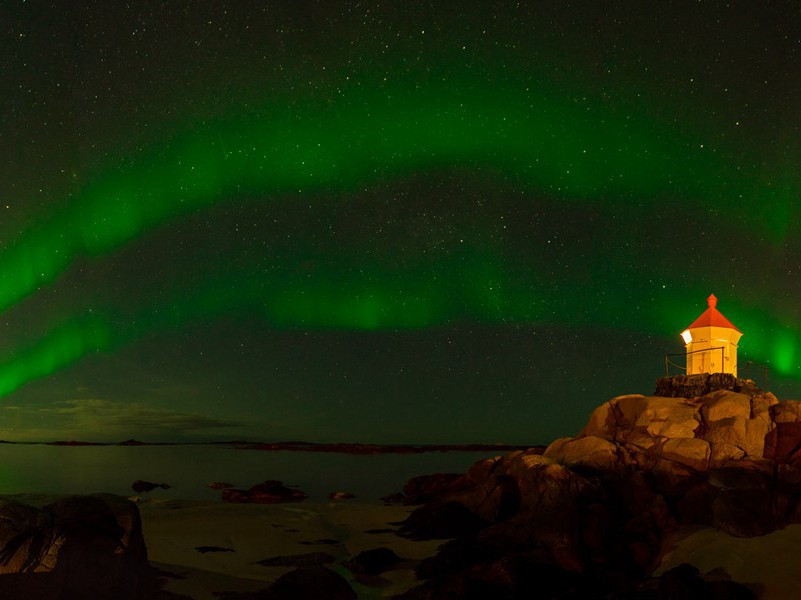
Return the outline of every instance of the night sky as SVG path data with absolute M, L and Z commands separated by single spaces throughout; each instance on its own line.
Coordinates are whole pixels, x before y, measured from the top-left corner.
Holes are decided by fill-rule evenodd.
M 0 439 L 207 440 L 234 439 L 386 442 L 470 442 L 541 443 L 578 431 L 592 408 L 618 394 L 652 392 L 667 353 L 684 351 L 678 334 L 705 309 L 705 296 L 714 291 L 721 311 L 743 332 L 739 361 L 769 364 L 769 386 L 781 399 L 801 398 L 801 10 L 799 2 L 393 2 L 328 0 L 153 2 L 47 2 L 11 0 L 0 5 Z M 745 374 L 764 384 L 763 370 L 754 368 Z

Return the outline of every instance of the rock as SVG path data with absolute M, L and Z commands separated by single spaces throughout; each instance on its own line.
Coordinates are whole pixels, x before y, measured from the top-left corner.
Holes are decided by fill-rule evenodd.
M 198 553 L 204 554 L 212 552 L 234 552 L 234 550 L 229 548 L 225 548 L 217 546 L 198 546 L 194 548 Z
M 706 582 L 701 578 L 700 573 L 696 567 L 685 563 L 667 571 L 659 578 L 659 591 L 662 597 L 667 599 L 698 600 L 704 600 L 709 597 L 706 594 Z
M 269 589 L 269 600 L 357 600 L 357 595 L 343 577 L 332 570 L 319 566 L 296 569 L 280 577 Z
M 207 485 L 208 488 L 215 490 L 220 490 L 234 487 L 234 484 L 225 482 L 220 482 L 214 481 L 216 482 L 209 482 Z
M 772 405 L 768 408 L 772 420 L 776 423 L 798 422 L 801 421 L 801 402 L 790 400 L 779 402 Z
M 374 549 L 367 550 L 360 553 L 351 559 L 342 564 L 354 574 L 378 575 L 390 569 L 401 560 L 394 551 L 388 548 L 382 547 Z
M 489 523 L 477 516 L 462 504 L 454 501 L 436 502 L 421 506 L 409 515 L 398 530 L 398 535 L 415 539 L 445 539 L 474 534 Z
M 144 588 L 149 585 L 150 574 L 137 506 L 123 498 L 107 494 L 62 498 L 40 509 L 0 499 L 0 554 L 3 558 L 0 568 L 0 593 L 3 598 L 36 598 L 40 600 L 53 600 L 85 598 L 139 600 Z
M 778 403 L 777 398 L 771 392 L 765 392 L 751 396 L 751 418 L 759 418 L 760 415 L 767 413 L 768 420 L 770 417 L 770 408 Z
M 255 563 L 263 566 L 280 567 L 306 567 L 331 563 L 335 561 L 335 557 L 329 553 L 321 552 L 312 552 L 303 554 L 282 556 L 272 557 L 258 561 Z
M 135 480 L 132 484 L 132 488 L 136 493 L 149 492 L 157 488 L 166 489 L 170 489 L 171 485 L 164 483 L 155 483 L 147 481 L 141 480 Z
M 763 457 L 765 440 L 769 431 L 774 427 L 770 420 L 757 418 L 746 421 L 746 439 L 743 448 L 748 457 Z
M 342 491 L 336 491 L 329 494 L 329 499 L 334 500 L 345 500 L 354 499 L 356 496 L 350 493 Z
M 717 468 L 725 465 L 730 461 L 741 459 L 745 456 L 745 452 L 742 448 L 723 442 L 710 442 L 711 453 L 710 458 L 710 468 Z
M 627 442 L 631 439 L 643 436 L 682 437 L 694 437 L 695 431 L 699 424 L 698 405 L 681 398 L 649 397 L 638 395 L 627 395 L 615 398 L 595 410 L 582 433 L 587 436 L 595 436 L 617 442 Z
M 589 435 L 581 438 L 562 438 L 555 441 L 545 450 L 543 456 L 565 466 L 576 468 L 585 468 L 599 470 L 613 470 L 621 463 L 619 456 L 619 450 L 616 445 L 600 437 Z
M 751 415 L 751 399 L 747 395 L 725 390 L 720 390 L 699 398 L 701 405 L 701 411 L 703 418 L 707 423 L 720 420 L 734 417 L 738 417 L 744 419 L 749 419 Z
M 259 484 L 255 485 L 247 490 L 235 489 L 223 489 L 221 498 L 223 502 L 240 503 L 280 503 L 301 501 L 308 497 L 304 492 L 286 487 L 282 482 L 274 480 L 269 480 Z
M 661 448 L 661 455 L 670 460 L 689 467 L 698 471 L 705 471 L 708 467 L 711 454 L 711 449 L 709 443 L 701 439 L 690 439 L 680 438 L 678 439 L 669 439 L 665 441 Z
M 801 460 L 801 422 L 785 422 L 777 422 L 775 427 L 766 434 L 764 445 L 764 457 L 778 462 L 793 463 Z
M 411 505 L 424 503 L 433 501 L 442 497 L 449 492 L 465 486 L 464 475 L 451 473 L 434 473 L 436 474 L 418 476 L 409 480 L 403 489 L 404 497 L 404 504 Z

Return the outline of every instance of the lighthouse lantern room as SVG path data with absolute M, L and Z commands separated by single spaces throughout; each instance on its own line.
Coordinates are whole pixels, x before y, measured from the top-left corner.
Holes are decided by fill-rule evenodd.
M 687 375 L 707 373 L 729 373 L 737 377 L 737 353 L 738 343 L 742 333 L 716 308 L 717 300 L 713 293 L 707 299 L 708 308 L 681 334 L 686 350 L 686 371 Z

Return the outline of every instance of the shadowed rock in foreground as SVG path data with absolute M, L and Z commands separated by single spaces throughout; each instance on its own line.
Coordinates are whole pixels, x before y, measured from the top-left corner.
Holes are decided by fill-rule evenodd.
M 148 566 L 138 509 L 131 501 L 109 494 L 96 494 L 89 496 L 76 496 L 64 498 L 40 508 L 23 504 L 7 499 L 0 499 L 0 598 L 27 598 L 39 600 L 64 600 L 93 599 L 138 600 L 153 591 L 153 575 Z
M 752 590 L 731 581 L 706 581 L 690 567 L 671 571 L 658 580 L 650 577 L 662 557 L 665 535 L 685 527 L 713 526 L 735 536 L 760 536 L 801 519 L 801 402 L 781 401 L 751 385 L 732 389 L 714 389 L 701 396 L 691 398 L 632 395 L 618 397 L 595 409 L 581 435 L 556 440 L 546 448 L 518 451 L 476 463 L 460 478 L 444 477 L 414 482 L 413 489 L 425 488 L 430 501 L 414 511 L 401 528 L 401 534 L 417 538 L 455 537 L 441 546 L 437 555 L 419 564 L 417 574 L 425 582 L 399 598 L 411 599 L 524 598 L 752 598 Z M 683 380 L 670 389 L 688 388 Z

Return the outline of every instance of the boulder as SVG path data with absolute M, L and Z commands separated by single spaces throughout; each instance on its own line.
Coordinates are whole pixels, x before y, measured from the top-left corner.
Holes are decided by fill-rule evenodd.
M 545 451 L 543 456 L 565 466 L 601 470 L 614 470 L 620 463 L 618 446 L 603 438 L 592 435 L 579 438 L 561 438 L 553 442 Z
M 558 464 L 546 457 L 532 454 L 523 454 L 513 458 L 506 463 L 501 471 L 514 479 L 520 492 L 521 503 L 520 511 L 565 511 L 591 486 L 585 479 L 564 466 Z
M 141 480 L 135 480 L 132 484 L 132 488 L 136 493 L 149 492 L 153 490 L 158 488 L 165 489 L 170 489 L 170 485 L 166 483 L 157 483 Z
M 404 496 L 404 504 L 412 505 L 417 504 L 421 504 L 439 499 L 460 486 L 464 487 L 464 475 L 452 473 L 434 473 L 436 474 L 424 475 L 415 477 L 409 480 L 403 489 Z
M 216 490 L 220 490 L 234 487 L 234 484 L 225 482 L 214 481 L 216 482 L 210 482 L 206 485 L 211 489 Z
M 767 418 L 770 419 L 770 408 L 778 403 L 778 399 L 770 392 L 763 392 L 755 395 L 751 397 L 751 418 L 759 418 L 760 415 L 767 413 Z
M 680 438 L 691 438 L 695 437 L 695 430 L 698 424 L 694 419 L 691 421 L 686 421 L 678 423 L 667 421 L 651 421 L 646 427 L 645 432 L 651 437 Z
M 84 598 L 140 600 L 151 579 L 138 510 L 134 504 L 123 498 L 107 494 L 62 498 L 40 509 L 8 500 L 0 500 L 0 574 L 0 598 L 36 598 L 40 600 L 59 600 L 69 598 Z
M 740 447 L 723 442 L 710 442 L 711 453 L 710 458 L 710 468 L 716 468 L 726 465 L 729 461 L 741 459 L 745 456 L 745 451 Z
M 280 503 L 301 501 L 308 497 L 304 492 L 284 486 L 281 481 L 269 480 L 259 484 L 255 485 L 247 490 L 235 489 L 230 488 L 222 490 L 221 501 L 233 503 L 259 503 L 263 504 L 272 503 Z
M 584 436 L 597 436 L 609 441 L 624 442 L 643 436 L 675 438 L 693 438 L 700 421 L 697 405 L 682 398 L 650 397 L 639 395 L 627 395 L 615 398 L 595 410 L 583 432 Z
M 713 421 L 707 424 L 704 432 L 703 439 L 711 444 L 726 444 L 743 449 L 746 444 L 747 435 L 746 428 L 747 418 L 734 416 Z
M 768 409 L 772 419 L 775 423 L 796 422 L 801 421 L 801 402 L 792 400 L 785 400 L 787 401 L 778 402 L 772 405 Z
M 429 539 L 445 539 L 474 534 L 488 524 L 460 502 L 452 501 L 438 501 L 420 507 L 413 511 L 400 527 L 398 535 L 418 540 Z
M 764 446 L 767 435 L 773 427 L 773 423 L 765 419 L 758 418 L 746 421 L 746 437 L 743 449 L 747 456 L 761 458 L 764 453 Z
M 680 438 L 666 440 L 661 447 L 661 455 L 667 459 L 699 471 L 705 471 L 708 467 L 711 454 L 711 449 L 709 443 L 701 439 L 693 439 Z
M 766 434 L 764 442 L 764 457 L 779 462 L 793 463 L 801 460 L 801 422 L 791 422 L 786 421 L 776 423 L 775 427 Z
M 726 390 L 720 390 L 699 398 L 701 405 L 701 413 L 704 420 L 708 423 L 728 418 L 737 417 L 745 419 L 749 419 L 751 415 L 751 400 L 749 396 L 742 394 Z

